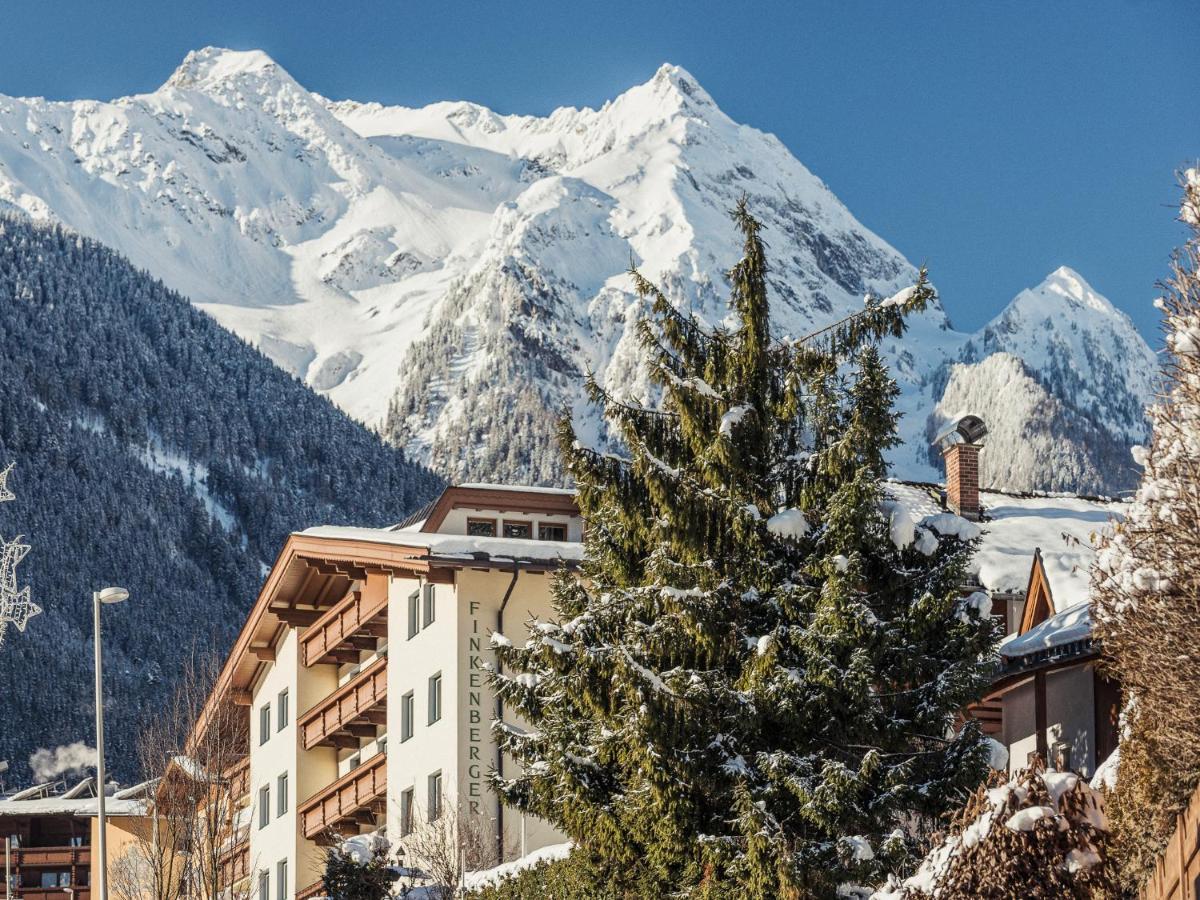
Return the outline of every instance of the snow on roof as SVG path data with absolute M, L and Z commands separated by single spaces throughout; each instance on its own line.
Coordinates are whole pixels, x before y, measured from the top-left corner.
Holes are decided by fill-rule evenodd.
M 517 485 L 494 483 L 461 483 L 453 486 L 458 488 L 531 493 L 540 493 L 567 496 L 575 496 L 576 492 L 574 489 L 567 489 L 550 487 Z
M 1090 587 L 1089 569 L 1095 555 L 1095 540 L 1114 519 L 1122 519 L 1125 503 L 1121 501 L 1063 495 L 1031 496 L 982 491 L 980 495 L 985 518 L 981 523 L 983 538 L 973 561 L 981 584 L 992 592 L 1023 593 L 1027 587 L 1035 549 L 1040 547 L 1056 610 L 1065 610 L 1088 599 Z M 889 482 L 886 491 L 907 508 L 913 521 L 943 512 L 937 485 Z
M 19 799 L 30 791 L 22 791 L 7 799 L 0 800 L 0 816 L 30 816 L 63 815 L 83 817 L 98 816 L 98 797 L 57 795 L 48 797 L 39 795 L 31 799 Z M 105 810 L 106 816 L 140 816 L 145 814 L 145 804 L 143 800 L 128 798 L 128 794 L 134 792 L 133 787 L 106 798 Z M 143 789 L 144 785 L 138 785 L 134 787 Z
M 1025 635 L 1013 636 L 1002 642 L 999 649 L 1002 656 L 1013 658 L 1091 637 L 1090 604 L 1086 600 L 1053 615 L 1031 629 Z
M 579 542 L 538 540 L 428 533 L 347 526 L 318 526 L 299 533 L 307 536 L 339 540 L 357 540 L 427 550 L 431 556 L 444 560 L 459 560 L 468 561 L 480 559 L 539 562 L 577 562 L 583 560 L 583 545 Z

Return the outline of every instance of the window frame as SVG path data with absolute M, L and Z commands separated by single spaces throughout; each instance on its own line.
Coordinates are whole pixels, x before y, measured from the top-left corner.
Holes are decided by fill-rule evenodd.
M 276 803 L 276 818 L 280 817 L 288 813 L 288 793 L 289 773 L 286 771 L 277 776 L 276 781 L 276 790 L 277 794 Z
M 264 870 L 259 872 L 258 885 L 259 900 L 271 900 L 270 895 L 270 874 L 269 870 Z
M 435 622 L 436 618 L 436 599 L 435 586 L 431 583 L 426 582 L 422 588 L 422 629 L 427 628 Z
M 443 715 L 442 702 L 443 673 L 439 671 L 428 678 L 428 725 L 432 725 L 441 720 Z
M 290 723 L 290 701 L 289 688 L 285 688 L 278 693 L 276 700 L 277 707 L 276 712 L 276 733 L 288 727 Z
M 427 781 L 428 803 L 428 821 L 432 823 L 438 821 L 442 814 L 442 770 L 439 769 L 428 776 Z
M 259 823 L 258 827 L 260 831 L 270 824 L 270 782 L 260 786 L 258 794 L 259 808 Z
M 401 792 L 400 824 L 402 837 L 412 834 L 415 828 L 415 784 Z
M 502 524 L 501 536 L 506 539 L 517 540 L 529 540 L 533 538 L 534 532 L 534 523 L 532 520 L 520 519 L 509 519 L 505 518 Z M 524 535 L 509 535 L 508 530 L 510 526 L 519 528 L 523 527 L 528 532 Z
M 567 541 L 569 530 L 567 525 L 563 523 L 549 522 L 539 522 L 537 526 L 537 540 L 546 540 L 563 542 Z M 561 537 L 548 537 L 543 534 L 544 529 L 551 528 L 561 531 Z
M 401 696 L 401 717 L 400 742 L 403 743 L 409 740 L 414 736 L 415 728 L 415 691 L 411 690 Z
M 259 730 L 259 746 L 265 745 L 268 742 L 271 735 L 271 706 L 270 702 L 266 702 L 260 707 Z
M 288 862 L 286 858 L 279 860 L 276 864 L 277 900 L 287 900 Z
M 420 631 L 420 588 L 410 594 L 408 598 L 408 624 L 407 639 L 411 641 Z
M 497 537 L 501 532 L 496 518 L 480 517 L 472 517 L 468 516 L 466 524 L 466 532 L 467 536 Z M 490 527 L 490 533 L 484 534 L 478 534 L 472 531 L 472 526 L 477 526 L 480 525 L 486 525 Z

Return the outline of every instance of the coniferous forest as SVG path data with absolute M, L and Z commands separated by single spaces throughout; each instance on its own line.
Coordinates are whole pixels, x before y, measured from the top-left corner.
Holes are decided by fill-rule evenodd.
M 9 628 L 0 661 L 0 759 L 10 762 L 9 783 L 28 783 L 27 757 L 38 747 L 92 741 L 92 591 L 113 583 L 129 588 L 131 601 L 105 610 L 106 727 L 111 771 L 125 782 L 134 777 L 132 743 L 138 726 L 168 694 L 184 654 L 211 647 L 224 654 L 288 532 L 320 523 L 390 524 L 430 498 L 442 485 L 439 478 L 393 449 L 160 283 L 95 241 L 14 218 L 0 218 L 0 335 L 5 353 L 0 375 L 0 460 L 17 463 L 8 483 L 18 497 L 0 508 L 0 534 L 7 540 L 21 533 L 33 548 L 17 571 L 45 612 L 31 619 L 24 634 Z

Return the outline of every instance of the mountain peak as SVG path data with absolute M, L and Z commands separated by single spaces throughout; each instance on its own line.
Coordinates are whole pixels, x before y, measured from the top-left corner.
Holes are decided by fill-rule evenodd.
M 1107 315 L 1114 315 L 1116 310 L 1108 299 L 1094 290 L 1086 280 L 1079 273 L 1067 266 L 1061 266 L 1052 272 L 1036 287 L 1022 293 L 1043 301 L 1054 298 L 1064 300 L 1071 304 L 1094 310 Z
M 703 115 L 702 110 L 709 112 L 719 110 L 712 98 L 689 72 L 680 66 L 664 62 L 650 80 L 628 90 L 613 101 L 613 105 L 639 110 L 638 118 L 646 117 L 669 116 L 682 112 L 689 115 Z
M 202 90 L 250 76 L 260 78 L 280 73 L 290 80 L 290 76 L 267 54 L 260 50 L 240 51 L 211 46 L 189 52 L 179 66 L 166 82 L 163 88 Z

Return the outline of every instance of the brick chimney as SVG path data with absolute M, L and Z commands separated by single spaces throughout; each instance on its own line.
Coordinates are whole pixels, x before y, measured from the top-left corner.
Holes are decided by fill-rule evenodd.
M 968 415 L 957 420 L 941 433 L 936 441 L 942 452 L 946 468 L 946 503 L 951 510 L 967 519 L 976 520 L 981 518 L 979 457 L 982 439 L 987 435 L 987 428 L 978 416 Z
M 979 496 L 979 453 L 981 448 L 978 444 L 957 443 L 944 448 L 943 452 L 946 468 L 946 498 L 948 507 L 959 515 L 972 520 L 979 520 L 982 511 Z

